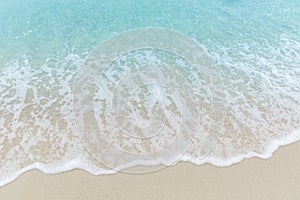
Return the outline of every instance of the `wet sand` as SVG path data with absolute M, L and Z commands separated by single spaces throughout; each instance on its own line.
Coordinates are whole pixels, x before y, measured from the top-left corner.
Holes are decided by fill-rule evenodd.
M 237 199 L 241 200 L 246 199 L 300 199 L 300 156 L 298 155 L 300 151 L 300 141 L 293 144 L 279 148 L 270 159 L 266 160 L 256 159 L 258 158 L 247 159 L 238 164 L 224 168 L 220 168 L 209 165 L 197 166 L 187 163 L 183 163 L 153 173 L 138 175 L 119 173 L 114 175 L 96 176 L 91 175 L 81 170 L 76 170 L 69 172 L 53 175 L 46 175 L 39 171 L 35 170 L 25 173 L 13 182 L 0 188 L 0 200 L 12 200 L 16 199 L 29 200 L 41 199 L 45 200 L 56 199 L 72 200 L 81 199 L 95 200 L 102 199 L 108 200 L 115 199 L 120 199 L 124 200 L 131 199 L 135 200 L 160 199 L 166 200 L 171 199 L 185 199 L 189 200 L 196 199 Z

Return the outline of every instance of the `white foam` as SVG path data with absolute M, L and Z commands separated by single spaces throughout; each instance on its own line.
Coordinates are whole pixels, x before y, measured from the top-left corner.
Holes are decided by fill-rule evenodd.
M 271 44 L 267 44 L 265 48 L 254 49 L 256 44 L 240 44 L 239 50 L 233 54 L 232 47 L 221 47 L 211 54 L 219 65 L 226 90 L 226 114 L 225 132 L 219 139 L 213 151 L 205 157 L 200 157 L 199 148 L 200 144 L 194 143 L 181 159 L 180 161 L 190 162 L 199 165 L 206 163 L 221 167 L 229 166 L 240 162 L 246 158 L 256 157 L 264 159 L 270 158 L 275 151 L 281 146 L 293 143 L 300 139 L 300 80 L 299 67 L 300 61 L 299 42 L 290 39 L 286 36 L 282 36 L 282 42 L 280 46 L 275 47 Z M 82 144 L 79 137 L 74 132 L 75 127 L 72 116 L 72 82 L 77 70 L 84 61 L 84 57 L 73 53 L 59 61 L 47 60 L 41 68 L 35 68 L 31 66 L 29 60 L 26 56 L 14 62 L 10 62 L 7 66 L 0 71 L 0 133 L 0 187 L 14 180 L 24 172 L 34 169 L 38 169 L 47 174 L 54 174 L 77 169 L 82 169 L 96 175 L 117 173 L 115 171 L 100 165 L 89 153 Z M 140 165 L 159 165 L 163 162 L 144 162 L 137 161 L 124 164 L 124 168 Z M 153 54 L 147 52 L 148 61 L 141 56 L 136 59 L 140 62 L 158 62 Z M 202 85 L 201 79 L 196 85 Z M 265 55 L 273 55 L 269 58 Z M 177 64 L 185 64 L 178 61 Z

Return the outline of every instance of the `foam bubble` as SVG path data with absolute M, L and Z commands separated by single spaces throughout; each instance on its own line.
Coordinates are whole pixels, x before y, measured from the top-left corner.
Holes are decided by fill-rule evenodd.
M 282 35 L 279 44 L 267 43 L 263 46 L 258 44 L 239 44 L 239 48 L 228 47 L 222 46 L 209 53 L 218 64 L 226 94 L 226 111 L 224 133 L 219 139 L 214 149 L 207 157 L 203 158 L 197 142 L 193 142 L 191 146 L 181 159 L 183 161 L 189 161 L 196 164 L 210 163 L 217 166 L 227 166 L 249 157 L 269 158 L 278 147 L 300 140 L 300 73 L 299 69 L 300 57 L 300 43 L 287 35 Z M 0 186 L 10 182 L 23 173 L 32 169 L 39 169 L 46 173 L 57 173 L 77 168 L 83 169 L 94 174 L 109 174 L 117 172 L 101 164 L 86 150 L 79 137 L 75 134 L 72 109 L 72 88 L 74 81 L 74 77 L 84 60 L 84 55 L 70 54 L 61 60 L 49 59 L 39 68 L 32 67 L 29 59 L 25 56 L 13 62 L 9 62 L 6 67 L 0 70 L 0 182 Z M 132 58 L 141 63 L 146 61 L 159 62 L 153 52 L 149 51 L 142 55 L 137 55 Z M 205 133 L 205 124 L 207 119 L 202 118 L 203 126 L 199 128 Z M 175 61 L 179 65 L 186 64 L 180 59 Z M 196 81 L 199 85 L 203 84 L 200 79 Z M 123 63 L 121 58 L 116 64 Z M 147 163 L 153 165 L 159 163 Z

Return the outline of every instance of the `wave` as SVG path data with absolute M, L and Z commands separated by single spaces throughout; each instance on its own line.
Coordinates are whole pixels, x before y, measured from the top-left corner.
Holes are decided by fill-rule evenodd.
M 199 133 L 199 140 L 194 139 L 191 145 L 181 158 L 172 164 L 182 161 L 187 161 L 199 165 L 206 163 L 221 167 L 228 166 L 241 161 L 245 158 L 256 157 L 268 159 L 278 147 L 300 140 L 300 66 L 300 44 L 297 40 L 293 40 L 286 35 L 282 35 L 280 45 L 269 44 L 267 41 L 264 46 L 256 44 L 240 44 L 236 47 L 231 44 L 226 44 L 211 50 L 206 50 L 217 64 L 224 86 L 226 111 L 223 134 L 219 137 L 212 151 L 203 158 L 201 150 L 201 135 L 205 134 L 205 121 L 202 121 Z M 21 174 L 32 169 L 38 169 L 48 174 L 54 174 L 78 168 L 85 170 L 95 175 L 116 173 L 117 171 L 101 163 L 89 152 L 76 132 L 76 125 L 73 118 L 73 94 L 74 78 L 87 57 L 83 55 L 71 53 L 62 59 L 47 59 L 42 66 L 34 67 L 27 56 L 10 62 L 0 70 L 0 158 L 0 185 L 4 185 L 12 181 Z M 125 69 L 118 69 L 118 63 L 128 67 L 133 62 L 147 62 L 164 63 L 155 52 L 148 50 L 128 57 L 123 57 L 116 61 L 112 66 L 120 72 Z M 174 62 L 180 65 L 189 65 L 176 58 Z M 203 94 L 209 94 L 208 90 L 204 87 Z M 154 166 L 160 164 L 156 162 L 148 164 Z

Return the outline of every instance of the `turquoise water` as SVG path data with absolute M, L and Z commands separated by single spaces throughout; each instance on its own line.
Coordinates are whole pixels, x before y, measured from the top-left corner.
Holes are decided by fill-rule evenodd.
M 198 164 L 208 162 L 218 166 L 226 166 L 240 161 L 244 158 L 256 156 L 267 159 L 279 146 L 299 140 L 300 116 L 300 4 L 298 0 L 269 0 L 265 1 L 231 0 L 143 1 L 125 0 L 111 1 L 88 0 L 44 1 L 30 0 L 0 1 L 0 135 L 0 184 L 4 184 L 12 180 L 21 173 L 32 168 L 38 168 L 47 173 L 55 173 L 77 167 L 98 174 L 112 173 L 112 171 L 98 163 L 82 145 L 79 138 L 73 131 L 74 124 L 71 119 L 72 111 L 72 90 L 74 78 L 89 54 L 102 42 L 122 32 L 137 28 L 160 27 L 180 32 L 197 41 L 217 66 L 225 89 L 226 98 L 224 102 L 226 109 L 224 133 L 219 139 L 212 153 L 205 159 L 200 158 L 196 143 L 181 159 Z
M 112 2 L 104 1 L 38 1 L 28 0 L 26 1 L 9 1 L 1 2 L 1 9 L 0 13 L 1 21 L 1 58 L 13 59 L 24 54 L 44 59 L 57 54 L 66 53 L 68 47 L 76 52 L 81 53 L 90 50 L 103 40 L 117 33 L 131 29 L 145 27 L 164 27 L 182 32 L 196 39 L 211 51 L 220 46 L 229 48 L 233 51 L 241 44 L 257 45 L 264 43 L 270 43 L 274 45 L 279 45 L 281 37 L 285 35 L 293 40 L 299 39 L 299 1 L 293 1 L 240 1 L 236 0 L 230 1 L 186 1 L 182 2 L 176 1 L 116 1 Z

